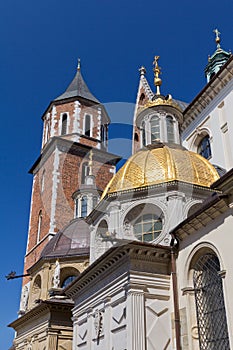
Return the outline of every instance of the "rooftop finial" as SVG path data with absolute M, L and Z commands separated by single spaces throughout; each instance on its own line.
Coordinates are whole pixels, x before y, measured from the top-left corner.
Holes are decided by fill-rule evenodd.
M 89 164 L 88 162 L 89 168 L 89 175 L 93 175 L 93 170 L 92 172 L 93 164 L 93 151 L 91 150 L 89 154 Z
M 79 57 L 78 59 L 78 63 L 77 70 L 80 71 L 81 67 L 81 61 Z
M 221 48 L 220 47 L 220 43 L 221 39 L 220 38 L 220 34 L 221 34 L 217 28 L 212 31 L 216 34 L 216 36 L 215 41 L 217 45 L 217 49 Z
M 146 68 L 143 66 L 141 66 L 139 70 L 141 76 L 144 76 L 146 73 Z
M 159 77 L 159 76 L 161 73 L 161 69 L 158 65 L 158 61 L 160 57 L 161 56 L 156 56 L 155 55 L 153 64 L 154 66 L 154 70 L 153 68 L 154 74 L 154 83 L 156 87 L 156 95 L 160 95 L 160 87 L 162 83 L 162 81 Z

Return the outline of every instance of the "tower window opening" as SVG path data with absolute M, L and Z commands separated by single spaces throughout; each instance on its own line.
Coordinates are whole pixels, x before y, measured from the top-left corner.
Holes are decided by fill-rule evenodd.
M 211 152 L 210 139 L 209 135 L 205 135 L 207 136 L 203 137 L 199 144 L 197 149 L 197 153 L 198 153 L 202 156 L 207 159 L 211 158 Z
M 162 230 L 162 219 L 156 215 L 154 214 L 145 214 L 141 216 L 140 216 L 134 224 L 133 226 L 134 232 L 135 237 L 139 240 L 143 242 L 148 242 L 152 241 L 157 238 L 160 234 Z
M 76 199 L 75 202 L 75 217 L 78 217 L 79 213 L 79 199 Z
M 175 141 L 174 136 L 174 121 L 172 117 L 171 116 L 167 116 L 166 118 L 167 134 L 167 142 L 171 142 L 173 143 Z
M 142 141 L 144 147 L 146 144 L 146 135 L 145 126 L 145 122 L 143 122 L 142 125 Z
M 160 140 L 160 120 L 158 116 L 153 116 L 151 119 L 150 123 L 151 127 L 151 143 L 154 143 Z
M 88 176 L 90 172 L 90 168 L 88 162 L 84 162 L 86 163 L 83 163 L 82 167 L 82 171 L 81 182 L 83 184 L 85 183 L 85 179 L 87 175 Z
M 81 200 L 81 217 L 86 217 L 87 215 L 87 196 L 83 196 Z
M 40 238 L 41 233 L 42 221 L 42 211 L 41 209 L 38 216 L 38 220 L 37 235 L 37 243 L 40 242 L 41 236 Z
M 98 197 L 96 196 L 94 196 L 93 199 L 93 207 L 94 209 L 97 204 L 98 202 Z
M 61 286 L 61 288 L 64 288 L 68 286 L 77 276 L 73 275 L 72 275 L 70 276 L 69 276 L 66 278 L 65 279 L 62 283 Z
M 90 115 L 86 115 L 85 118 L 85 128 L 84 132 L 86 136 L 91 136 L 91 117 Z
M 194 266 L 193 280 L 194 286 L 197 318 L 199 338 L 200 349 L 223 349 L 227 350 L 230 349 L 227 324 L 223 290 L 222 279 L 219 273 L 220 269 L 220 264 L 218 258 L 214 254 L 208 253 L 203 255 L 199 258 Z
M 136 132 L 134 135 L 134 141 L 138 142 L 139 140 L 138 134 Z
M 62 122 L 61 131 L 61 135 L 65 135 L 67 132 L 67 113 L 64 113 L 62 116 Z

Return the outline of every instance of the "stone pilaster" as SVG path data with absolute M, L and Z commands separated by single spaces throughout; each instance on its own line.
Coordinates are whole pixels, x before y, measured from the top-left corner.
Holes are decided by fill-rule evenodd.
M 59 330 L 52 329 L 48 329 L 47 334 L 47 339 L 48 349 L 51 350 L 57 350 L 58 346 L 58 336 L 60 332 Z
M 144 293 L 140 291 L 129 291 L 127 299 L 127 317 L 128 321 L 127 323 L 128 329 L 127 350 L 146 350 L 145 343 L 145 320 Z

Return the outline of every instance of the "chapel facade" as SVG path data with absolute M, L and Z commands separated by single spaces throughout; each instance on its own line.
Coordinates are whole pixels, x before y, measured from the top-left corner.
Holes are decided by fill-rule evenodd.
M 17 331 L 13 348 L 17 350 L 39 349 L 44 350 L 70 349 L 95 350 L 164 350 L 233 349 L 232 318 L 233 303 L 230 296 L 233 285 L 233 268 L 231 253 L 231 236 L 233 201 L 233 122 L 231 115 L 233 104 L 233 56 L 220 47 L 220 33 L 216 30 L 216 50 L 209 60 L 205 70 L 207 84 L 190 104 L 175 99 L 169 94 L 163 96 L 158 55 L 154 60 L 154 92 L 146 78 L 146 69 L 141 66 L 139 84 L 133 120 L 132 155 L 116 173 L 115 167 L 120 157 L 108 152 L 108 130 L 110 119 L 104 107 L 91 93 L 82 76 L 79 62 L 76 75 L 64 93 L 50 103 L 42 118 L 44 124 L 41 154 L 30 171 L 34 175 L 27 249 L 25 259 L 25 270 L 19 314 L 19 318 L 10 324 Z

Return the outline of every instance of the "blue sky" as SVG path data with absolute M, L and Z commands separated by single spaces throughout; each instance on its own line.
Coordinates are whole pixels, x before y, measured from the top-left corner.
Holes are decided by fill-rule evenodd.
M 21 284 L 20 280 L 6 281 L 4 276 L 13 269 L 22 274 L 26 242 L 32 177 L 26 173 L 40 153 L 42 123 L 41 116 L 51 100 L 63 92 L 75 73 L 77 58 L 81 57 L 83 75 L 90 89 L 98 99 L 108 104 L 114 123 L 131 124 L 133 105 L 135 100 L 139 77 L 138 70 L 141 65 L 146 65 L 148 81 L 153 82 L 152 65 L 154 54 L 159 55 L 163 81 L 162 93 L 171 93 L 175 98 L 188 102 L 192 100 L 205 84 L 204 68 L 207 63 L 207 56 L 215 51 L 213 28 L 218 27 L 222 35 L 222 47 L 228 50 L 233 48 L 232 36 L 233 30 L 233 0 L 184 1 L 124 0 L 113 1 L 109 0 L 66 0 L 52 0 L 28 1 L 9 0 L 0 2 L 0 35 L 1 127 L 1 154 L 0 158 L 1 170 L 1 227 L 0 302 L 0 349 L 10 348 L 14 332 L 5 326 L 17 317 Z M 111 151 L 119 153 L 126 148 L 130 154 L 130 144 L 127 133 L 119 135 L 119 129 L 115 128 L 112 133 Z

